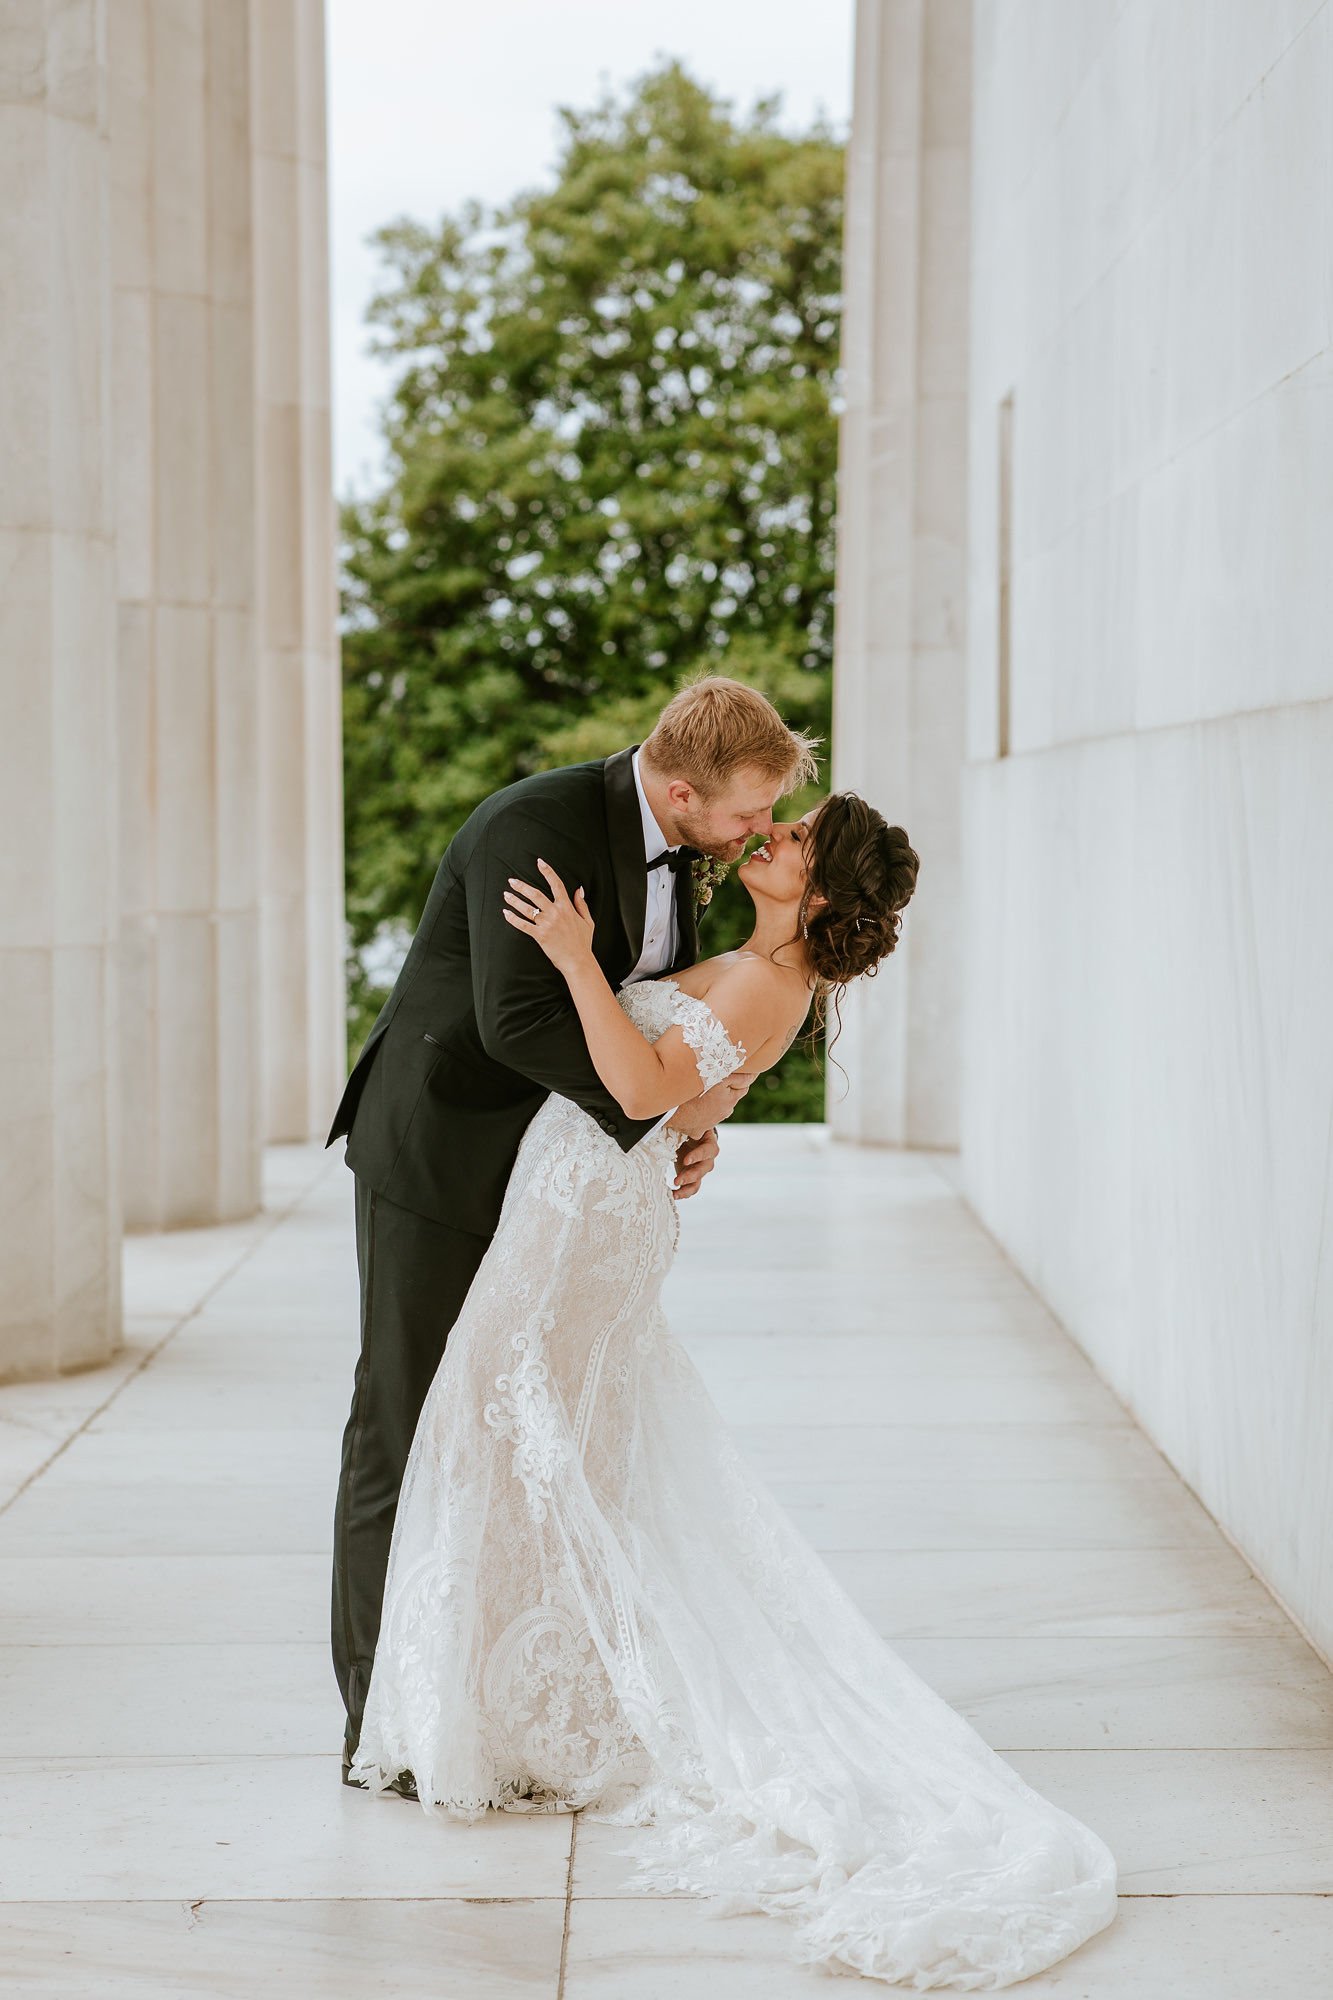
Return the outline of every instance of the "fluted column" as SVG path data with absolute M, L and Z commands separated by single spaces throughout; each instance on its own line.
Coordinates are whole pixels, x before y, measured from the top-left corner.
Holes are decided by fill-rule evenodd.
M 118 659 L 122 760 L 122 1060 L 127 1221 L 147 1229 L 223 1221 L 254 1211 L 260 1199 L 256 673 L 253 616 L 253 325 L 252 321 L 248 0 L 110 0 L 114 217 Z
M 847 1096 L 832 1071 L 828 1115 L 840 1138 L 920 1146 L 956 1146 L 958 1086 L 959 812 L 964 667 L 971 20 L 971 0 L 857 0 L 854 118 L 849 146 L 845 334 L 846 406 L 841 436 L 834 738 L 834 782 L 858 790 L 907 831 L 923 862 L 898 949 L 878 975 L 848 993 L 838 1057 L 851 1076 Z
M 298 1140 L 324 1134 L 341 1084 L 345 1065 L 340 675 L 336 629 L 335 515 L 332 493 L 324 28 L 323 0 L 251 0 L 255 260 L 257 481 L 255 506 L 261 695 L 260 871 L 264 1130 L 270 1140 Z
M 48 1374 L 106 1359 L 119 1343 L 119 1179 L 115 1131 L 113 590 L 108 480 L 109 288 L 105 238 L 109 179 L 104 7 L 55 8 L 28 5 L 8 9 L 0 55 L 0 644 L 0 1159 L 0 1377 Z

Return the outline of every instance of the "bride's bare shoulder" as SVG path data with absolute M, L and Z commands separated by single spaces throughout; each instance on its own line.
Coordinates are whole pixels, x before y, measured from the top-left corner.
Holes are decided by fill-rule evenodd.
M 675 978 L 680 989 L 704 1000 L 729 1029 L 741 1030 L 752 1059 L 771 1044 L 789 1045 L 808 1009 L 810 994 L 803 981 L 790 969 L 777 964 L 763 955 L 738 949 L 698 963 Z

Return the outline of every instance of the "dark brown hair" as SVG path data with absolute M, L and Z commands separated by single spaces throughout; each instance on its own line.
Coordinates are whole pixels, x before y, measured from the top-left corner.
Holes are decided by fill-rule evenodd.
M 881 814 L 851 791 L 832 794 L 816 812 L 805 848 L 808 881 L 799 909 L 799 923 L 810 965 L 817 978 L 815 1028 L 824 1025 L 830 992 L 840 1029 L 840 995 L 854 978 L 873 975 L 898 942 L 902 912 L 915 890 L 920 861 L 902 826 L 890 826 Z

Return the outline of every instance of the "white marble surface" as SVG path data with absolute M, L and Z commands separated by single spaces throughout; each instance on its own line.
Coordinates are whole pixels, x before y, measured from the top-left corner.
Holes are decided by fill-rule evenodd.
M 1015 1990 L 1047 2000 L 1139 2000 L 1169 1993 L 1172 2000 L 1249 2000 L 1271 1991 L 1277 1967 L 1292 1994 L 1318 1994 L 1327 1982 L 1329 1910 L 1323 1898 L 1302 1896 L 1178 1896 L 1125 1898 L 1116 1921 L 1073 1956 Z M 639 1900 L 575 1900 L 571 1913 L 567 1993 L 586 2000 L 693 2000 L 701 1993 L 727 2000 L 829 2000 L 829 1980 L 786 1961 L 763 1918 L 718 1918 L 703 1903 L 666 1898 L 645 1908 Z
M 973 1549 L 983 1540 L 988 1548 L 1086 1549 L 1210 1547 L 1215 1544 L 1216 1524 L 1181 1486 L 1164 1481 L 971 1479 L 920 1487 L 902 1477 L 886 1476 L 826 1485 L 816 1480 L 770 1479 L 771 1486 L 803 1531 L 820 1551 Z
M 1221 1539 L 1213 1548 L 1154 1550 L 1149 1561 L 1140 1548 L 1015 1550 L 1003 1548 L 831 1553 L 828 1564 L 885 1636 L 985 1634 L 1025 1635 L 1250 1634 L 1281 1629 L 1286 1622 L 1266 1590 Z
M 205 8 L 116 0 L 107 10 L 113 198 L 106 222 L 116 302 L 108 362 L 115 382 L 117 726 L 111 753 L 119 772 L 119 1019 L 124 1207 L 129 1226 L 154 1230 L 253 1214 L 260 1199 L 258 940 L 259 919 L 254 800 L 258 781 L 258 682 L 255 634 L 255 332 L 250 155 L 249 0 L 214 0 Z
M 110 273 L 102 230 L 111 187 L 104 8 L 8 7 L 0 34 L 0 288 L 0 957 L 4 1026 L 0 1069 L 0 1380 L 103 1363 L 119 1342 L 120 1184 L 116 1119 L 115 844 L 115 601 L 110 542 L 113 403 L 106 358 L 111 332 Z
M 256 641 L 258 650 L 260 969 L 262 1125 L 270 1141 L 322 1137 L 342 1085 L 346 1053 L 343 950 L 341 700 L 336 617 L 335 509 L 332 498 L 324 0 L 250 0 L 250 136 L 254 207 Z
M 840 1136 L 879 1143 L 948 1147 L 957 1144 L 960 880 L 958 807 L 965 675 L 969 236 L 971 197 L 971 0 L 862 0 L 856 9 L 853 118 L 848 150 L 843 349 L 845 402 L 840 431 L 833 752 L 833 781 L 862 794 L 905 831 L 922 858 L 921 880 L 894 956 L 878 978 L 852 987 L 844 997 L 840 1058 L 857 1085 L 850 1093 L 831 1069 L 828 1116 Z
M 241 1229 L 136 1240 L 126 1261 L 138 1351 L 98 1373 L 0 1391 L 0 1435 L 28 1486 L 0 1515 L 0 1705 L 10 1725 L 0 1771 L 0 1927 L 14 1990 L 77 2000 L 225 2000 L 270 1967 L 288 1991 L 345 2000 L 382 1992 L 454 2000 L 490 1993 L 560 2000 L 776 2000 L 825 1992 L 826 1979 L 791 1965 L 777 1921 L 721 1918 L 709 1899 L 645 1898 L 628 1890 L 623 1831 L 556 1816 L 440 1826 L 403 1801 L 369 1799 L 338 1784 L 341 1710 L 327 1653 L 328 1540 L 339 1440 L 356 1348 L 350 1181 L 337 1158 L 309 1146 L 269 1154 L 270 1211 Z M 712 1184 L 686 1212 L 672 1303 L 693 1355 L 737 1416 L 746 1447 L 904 1658 L 1032 1782 L 1105 1833 L 1126 1875 L 1117 1924 L 1031 1990 L 1081 2000 L 1140 2000 L 1144 1992 L 1233 2000 L 1314 1986 L 1333 1882 L 1333 1679 L 975 1223 L 931 1157 L 831 1149 L 817 1132 L 735 1132 Z M 869 1379 L 880 1402 L 942 1384 L 952 1366 L 989 1397 L 963 1420 L 859 1408 Z M 780 1261 L 793 1280 L 786 1308 L 767 1275 Z M 1055 1384 L 1065 1400 L 1043 1415 L 1030 1392 Z M 696 1312 L 716 1286 L 729 1314 Z M 891 1271 L 866 1250 L 893 1243 Z
M 1298 1892 L 1333 1897 L 1333 1750 L 1227 1750 L 1051 1751 L 1010 1752 L 1010 1760 L 1030 1784 L 1102 1832 L 1121 1866 L 1123 1894 Z
M 1297 1633 L 1289 1626 L 1258 1635 L 1208 1634 L 1125 1636 L 1121 1634 L 1016 1636 L 1001 1634 L 897 1639 L 897 1649 L 926 1681 L 964 1713 L 994 1747 L 1007 1753 L 1028 1749 L 1309 1748 L 1326 1754 L 1333 1746 L 1333 1676 Z
M 127 1638 L 22 1644 L 7 1635 L 0 1647 L 0 1712 L 23 1717 L 22 1755 L 49 1764 L 53 1759 L 200 1758 L 235 1756 L 325 1756 L 339 1737 L 344 1713 L 330 1664 L 327 1635 L 269 1640 L 248 1638 L 241 1628 L 225 1639 L 171 1638 L 155 1625 L 150 1639 Z
M 279 1881 L 286 1897 L 375 1901 L 411 1897 L 564 1895 L 570 1831 L 562 1816 L 495 1814 L 473 1827 L 428 1818 L 395 1795 L 372 1798 L 339 1782 L 340 1730 L 331 1750 L 316 1756 L 291 1753 L 190 1757 L 0 1758 L 5 1813 L 0 1832 L 0 1877 L 10 1900 L 268 1899 Z
M 564 1917 L 564 1897 L 457 1900 L 433 1894 L 425 1897 L 366 1900 L 15 1903 L 4 1912 L 6 1972 L 16 1992 L 51 2000 L 230 2000 L 241 1994 L 265 1995 L 264 1980 L 304 2000 L 552 2000 L 558 1981 Z
M 1327 268 L 1333 213 L 1328 107 L 1333 88 L 1333 7 L 1325 0 L 1279 0 L 1260 8 L 1198 0 L 1053 9 L 1034 0 L 983 0 L 976 10 L 968 702 L 963 792 L 963 1187 L 982 1220 L 1326 1655 L 1333 1654 L 1333 1293 L 1330 1282 L 1333 946 L 1321 889 L 1333 869 L 1333 561 L 1333 324 Z M 997 404 L 1015 395 L 1012 756 L 997 759 Z
M 976 1479 L 1036 1483 L 1075 1479 L 1174 1480 L 1175 1476 L 1146 1438 L 1127 1419 L 1119 1423 L 950 1422 L 926 1426 L 897 1422 L 839 1423 L 734 1423 L 740 1443 L 765 1478 L 773 1482 L 800 1473 L 827 1488 L 888 1476 L 911 1481 L 918 1490 L 942 1482 Z
M 121 1224 L 155 1227 L 247 1214 L 257 1208 L 262 1130 L 306 1138 L 326 1119 L 344 1064 L 340 712 L 330 425 L 323 0 L 27 0 L 5 7 L 0 37 L 0 256 L 4 293 L 0 495 L 0 973 L 6 1034 L 0 1062 L 0 1380 L 104 1363 L 118 1342 Z M 0 1492 L 29 1469 L 25 1453 L 0 1448 Z M 262 1118 L 261 1085 L 288 1101 Z

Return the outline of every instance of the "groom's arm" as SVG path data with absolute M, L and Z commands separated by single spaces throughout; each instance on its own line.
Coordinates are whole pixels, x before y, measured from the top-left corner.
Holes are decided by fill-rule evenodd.
M 531 939 L 522 936 L 504 921 L 504 895 L 511 877 L 538 881 L 537 857 L 546 858 L 573 890 L 582 884 L 590 862 L 566 834 L 508 812 L 490 825 L 464 871 L 474 1008 L 483 1049 L 495 1060 L 580 1105 L 629 1152 L 661 1119 L 631 1120 L 598 1078 L 565 980 Z

